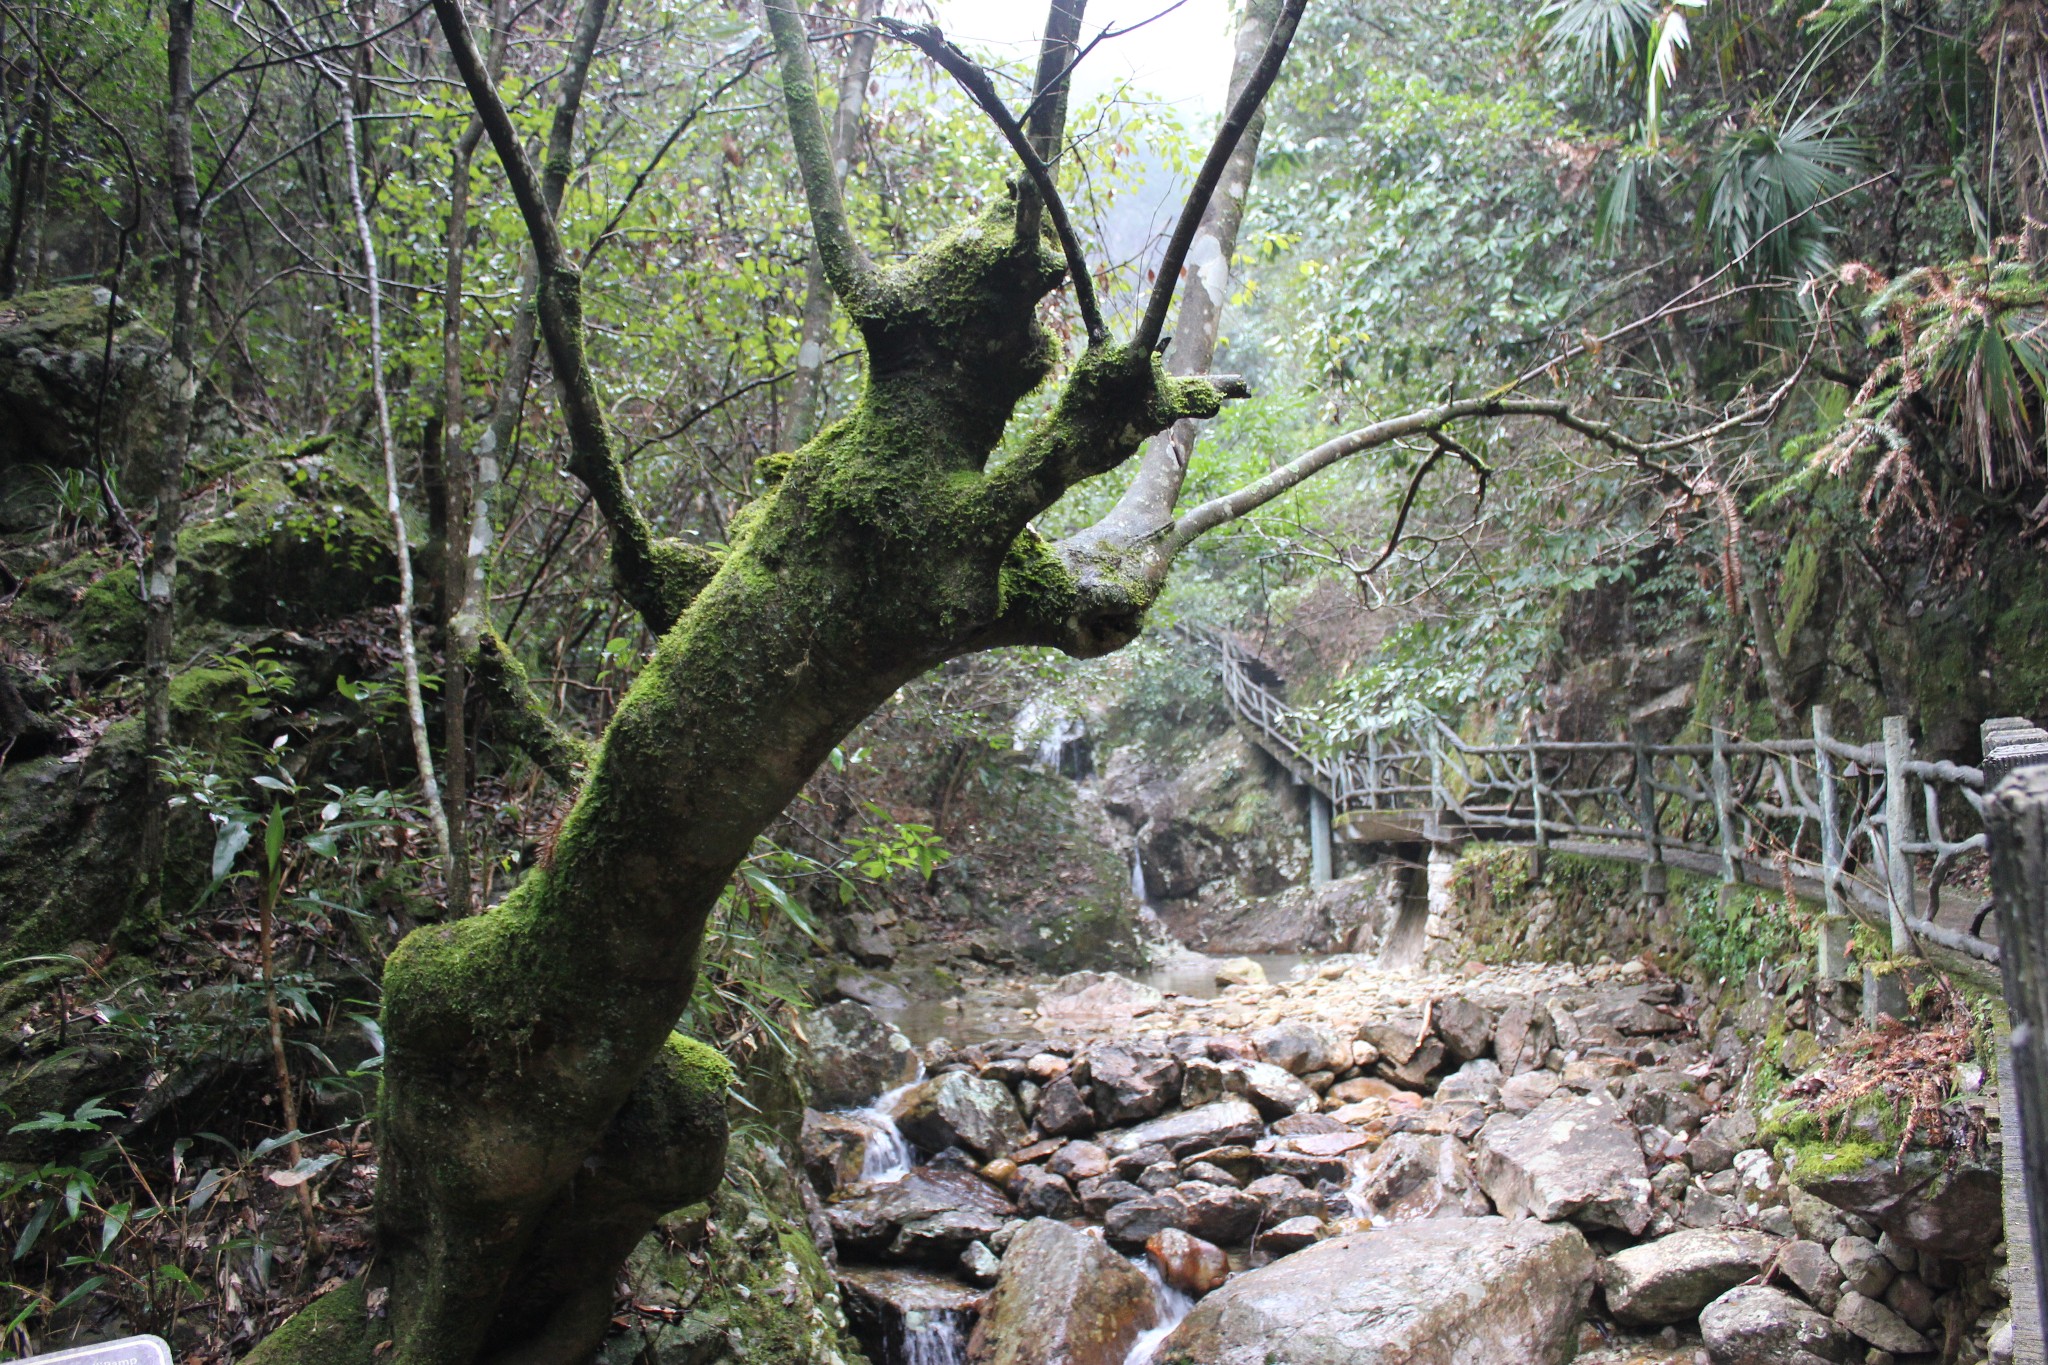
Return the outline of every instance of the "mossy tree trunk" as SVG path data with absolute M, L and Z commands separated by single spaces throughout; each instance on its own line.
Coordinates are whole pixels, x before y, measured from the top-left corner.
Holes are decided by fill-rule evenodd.
M 578 272 L 565 256 L 548 202 L 453 0 L 435 6 L 530 230 L 540 279 L 537 313 L 571 436 L 572 466 L 611 525 L 617 584 L 661 638 L 603 737 L 549 859 L 488 914 L 424 927 L 404 940 L 386 965 L 377 1265 L 366 1296 L 391 1365 L 584 1362 L 607 1328 L 618 1265 L 663 1212 L 707 1194 L 723 1169 L 725 1071 L 716 1056 L 670 1032 L 691 994 L 705 922 L 740 861 L 839 741 L 904 683 L 950 658 L 999 645 L 1037 643 L 1087 657 L 1134 638 L 1159 579 L 1118 570 L 1097 543 L 1084 573 L 1029 525 L 1071 487 L 1124 462 L 1155 432 L 1217 412 L 1230 385 L 1167 375 L 1152 340 L 1094 340 L 1071 364 L 1051 410 L 1005 460 L 990 461 L 1017 404 L 1057 370 L 1062 356 L 1039 314 L 1071 262 L 1036 225 L 1065 220 L 1056 199 L 1014 194 L 896 267 L 869 264 L 846 226 L 800 17 L 782 0 L 767 7 L 823 270 L 865 343 L 867 384 L 852 412 L 778 463 L 772 488 L 733 520 L 727 548 L 715 554 L 654 539 L 628 498 L 583 351 Z M 1265 56 L 1268 85 L 1301 9 L 1296 0 Z M 289 1329 L 257 1358 L 282 1360 L 294 1350 Z

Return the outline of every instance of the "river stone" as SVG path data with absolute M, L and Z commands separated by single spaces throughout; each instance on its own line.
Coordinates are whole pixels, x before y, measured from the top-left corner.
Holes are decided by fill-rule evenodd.
M 1093 1142 L 1076 1141 L 1065 1144 L 1052 1157 L 1048 1165 L 1053 1172 L 1072 1181 L 1079 1182 L 1106 1175 L 1110 1170 L 1109 1153 Z
M 1145 1242 L 1146 1254 L 1169 1286 L 1196 1298 L 1223 1285 L 1229 1274 L 1228 1256 L 1220 1247 L 1180 1229 L 1166 1228 L 1152 1235 Z
M 1471 1061 L 1484 1055 L 1490 1049 L 1494 1028 L 1493 1018 L 1485 1009 L 1461 996 L 1453 996 L 1436 1003 L 1432 1012 L 1435 1030 L 1446 1044 L 1452 1057 L 1461 1063 Z
M 1392 1224 L 1427 1218 L 1482 1216 L 1493 1210 L 1479 1184 L 1467 1148 L 1453 1136 L 1401 1133 L 1393 1135 L 1360 1165 L 1349 1194 L 1361 1213 L 1379 1224 Z
M 1488 1218 L 1427 1221 L 1331 1238 L 1235 1278 L 1203 1300 L 1164 1342 L 1156 1358 L 1180 1365 L 1468 1365 L 1558 1365 L 1575 1351 L 1579 1316 L 1590 1292 L 1595 1257 L 1579 1232 L 1567 1226 Z
M 1897 1164 L 1889 1151 L 1850 1171 L 1805 1175 L 1796 1156 L 1786 1174 L 1793 1183 L 1837 1208 L 1859 1216 L 1892 1235 L 1904 1246 L 1956 1260 L 1979 1260 L 1989 1254 L 2003 1236 L 2001 1171 L 1981 1158 L 1959 1156 L 1951 1169 L 1946 1153 L 1915 1147 Z
M 890 1259 L 944 1265 L 954 1264 L 970 1244 L 988 1239 L 1000 1231 L 1007 1218 L 977 1209 L 955 1209 L 938 1212 L 928 1217 L 902 1222 L 888 1248 Z
M 1501 1107 L 1510 1113 L 1527 1113 L 1550 1098 L 1561 1086 L 1561 1078 L 1554 1072 L 1541 1068 L 1520 1073 L 1506 1079 L 1499 1086 L 1499 1102 Z
M 1180 1095 L 1182 1068 L 1180 1062 L 1168 1055 L 1142 1053 L 1125 1048 L 1112 1046 L 1095 1049 L 1090 1055 L 1093 1109 L 1102 1126 L 1115 1126 L 1154 1117 L 1175 1103 Z
M 1072 1075 L 1062 1075 L 1046 1086 L 1041 1093 L 1033 1119 L 1038 1131 L 1051 1136 L 1076 1136 L 1093 1132 L 1097 1125 L 1095 1113 L 1081 1087 Z
M 1568 1219 L 1640 1235 L 1652 1216 L 1647 1168 L 1634 1129 L 1611 1098 L 1597 1090 L 1587 1096 L 1557 1095 L 1519 1119 L 1500 1113 L 1488 1120 L 1476 1140 L 1477 1164 L 1481 1185 L 1502 1213 L 1513 1216 L 1526 1212 L 1543 1221 Z
M 1847 1289 L 1874 1298 L 1881 1297 L 1897 1274 L 1896 1269 L 1870 1239 L 1846 1233 L 1830 1245 L 1830 1254 L 1843 1274 Z
M 1746 1111 L 1738 1110 L 1708 1118 L 1702 1125 L 1699 1134 L 1688 1146 L 1684 1155 L 1685 1162 L 1698 1174 L 1711 1175 L 1730 1168 L 1737 1152 L 1750 1148 L 1756 1139 L 1757 1125 L 1754 1117 Z
M 1170 1189 L 1112 1206 L 1103 1216 L 1104 1232 L 1110 1241 L 1122 1247 L 1133 1248 L 1141 1247 L 1153 1236 L 1168 1229 L 1184 1229 L 1187 1213 L 1185 1202 L 1174 1189 Z
M 1196 1181 L 1188 1181 L 1174 1187 L 1186 1210 L 1180 1225 L 1185 1230 L 1208 1241 L 1226 1245 L 1242 1243 L 1250 1237 L 1261 1220 L 1264 1210 L 1260 1201 L 1239 1188 Z
M 1844 1273 L 1824 1246 L 1814 1241 L 1797 1240 L 1784 1244 L 1778 1252 L 1777 1269 L 1811 1302 L 1823 1312 L 1832 1313 L 1839 1302 L 1844 1288 Z
M 1267 985 L 1267 976 L 1261 964 L 1247 957 L 1239 957 L 1218 961 L 1213 972 L 1214 985 L 1223 988 L 1240 985 L 1259 986 Z
M 986 1214 L 998 1226 L 1013 1213 L 1012 1204 L 1002 1193 L 976 1175 L 966 1172 L 919 1167 L 897 1181 L 857 1185 L 843 1191 L 826 1205 L 826 1214 L 839 1247 L 853 1250 L 876 1249 L 889 1244 L 900 1227 L 957 1210 Z
M 967 1345 L 970 1365 L 1121 1365 L 1131 1346 L 1154 1318 L 1153 1293 L 1149 1279 L 1096 1237 L 1049 1219 L 1034 1219 L 1016 1233 L 1004 1255 L 1000 1274 Z
M 846 1108 L 866 1104 L 884 1092 L 909 1083 L 917 1078 L 919 1063 L 914 1049 L 905 1036 L 864 1004 L 847 999 L 814 1012 L 805 1018 L 804 1030 L 810 1044 L 808 1067 L 812 1103 L 819 1109 Z
M 1843 1295 L 1833 1314 L 1834 1323 L 1879 1349 L 1899 1354 L 1920 1354 L 1934 1349 L 1927 1339 L 1884 1304 L 1852 1290 Z
M 1059 1219 L 1076 1217 L 1082 1210 L 1069 1183 L 1059 1175 L 1040 1166 L 1027 1166 L 1020 1169 L 1010 1187 L 1010 1194 L 1023 1215 Z
M 1324 1212 L 1323 1198 L 1293 1176 L 1282 1174 L 1269 1174 L 1254 1180 L 1244 1187 L 1244 1192 L 1259 1202 L 1264 1211 L 1264 1221 L 1270 1224 L 1301 1216 L 1318 1215 Z
M 800 1146 L 805 1170 L 818 1192 L 828 1195 L 839 1188 L 856 1183 L 860 1178 L 871 1140 L 882 1131 L 881 1123 L 858 1114 L 828 1113 L 807 1109 L 803 1112 Z
M 1847 1338 L 1833 1322 L 1793 1296 L 1769 1287 L 1744 1285 L 1732 1288 L 1706 1307 L 1700 1315 L 1700 1330 L 1713 1365 L 1818 1365 L 1850 1359 Z
M 1166 1000 L 1160 991 L 1117 973 L 1081 971 L 1060 978 L 1040 993 L 1037 1008 L 1038 1017 L 1045 1019 L 1083 1019 L 1094 1020 L 1136 1017 L 1162 1008 Z
M 1260 1029 L 1252 1033 L 1252 1041 L 1262 1060 L 1297 1076 L 1324 1068 L 1330 1059 L 1333 1041 L 1320 1030 L 1303 1023 L 1286 1022 Z
M 1494 1053 L 1505 1074 L 1512 1075 L 1538 1068 L 1555 1035 L 1547 1009 L 1519 999 L 1506 1006 L 1496 1022 L 1494 1040 Z
M 1266 1062 L 1233 1062 L 1224 1064 L 1223 1083 L 1225 1092 L 1250 1101 L 1264 1118 L 1271 1120 L 1312 1112 L 1319 1106 L 1319 1098 L 1312 1089 L 1295 1075 L 1277 1064 Z
M 1270 1227 L 1257 1235 L 1255 1248 L 1270 1257 L 1278 1258 L 1298 1252 L 1320 1240 L 1326 1229 L 1325 1221 L 1317 1216 L 1303 1215 Z
M 1756 1276 L 1778 1245 L 1777 1239 L 1761 1233 L 1738 1230 L 1683 1230 L 1655 1241 L 1622 1250 L 1602 1263 L 1600 1277 L 1609 1307 L 1617 1321 L 1633 1325 L 1658 1325 L 1688 1321 L 1727 1290 Z
M 926 1151 L 941 1151 L 954 1146 L 964 1147 L 985 1159 L 1004 1155 L 1027 1144 L 1029 1135 L 1013 1095 L 1001 1084 L 964 1071 L 948 1072 L 909 1091 L 898 1100 L 894 1116 L 901 1133 L 914 1145 Z
M 1253 1142 L 1264 1135 L 1264 1123 L 1258 1110 L 1248 1101 L 1235 1097 L 1154 1119 L 1118 1133 L 1105 1135 L 1104 1144 L 1112 1154 L 1130 1153 L 1149 1145 L 1160 1145 L 1176 1158 L 1214 1147 Z
M 1079 1182 L 1076 1191 L 1085 1215 L 1102 1220 L 1115 1205 L 1146 1199 L 1149 1192 L 1137 1185 L 1109 1176 L 1088 1178 Z

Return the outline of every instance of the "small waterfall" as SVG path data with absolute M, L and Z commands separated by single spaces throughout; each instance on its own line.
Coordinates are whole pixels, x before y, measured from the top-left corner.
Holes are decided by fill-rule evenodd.
M 876 1126 L 877 1132 L 867 1145 L 859 1179 L 864 1182 L 893 1182 L 908 1175 L 914 1164 L 914 1151 L 896 1125 L 891 1111 L 897 1098 L 919 1083 L 923 1079 L 921 1066 L 917 1078 L 878 1097 L 872 1104 L 848 1112 Z M 939 1365 L 940 1358 L 932 1357 L 933 1365 Z
M 1134 898 L 1143 910 L 1149 914 L 1152 908 L 1144 870 L 1141 850 L 1134 845 L 1131 862 L 1130 889 Z
M 966 1314 L 943 1310 L 914 1310 L 904 1315 L 901 1365 L 966 1365 Z
M 1193 1298 L 1167 1284 L 1157 1267 L 1147 1255 L 1130 1258 L 1151 1283 L 1155 1310 L 1154 1325 L 1141 1333 L 1125 1357 L 1124 1365 L 1149 1365 L 1162 1343 L 1188 1315 L 1196 1303 Z

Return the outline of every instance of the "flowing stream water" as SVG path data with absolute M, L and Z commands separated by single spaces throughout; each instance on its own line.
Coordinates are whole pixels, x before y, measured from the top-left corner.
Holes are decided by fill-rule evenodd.
M 1167 1284 L 1156 1266 L 1148 1256 L 1132 1257 L 1133 1264 L 1144 1273 L 1151 1285 L 1155 1309 L 1155 1324 L 1141 1333 L 1125 1357 L 1124 1365 L 1149 1365 L 1161 1345 L 1194 1307 L 1193 1298 Z
M 966 1365 L 966 1314 L 942 1310 L 913 1312 L 905 1317 L 901 1365 Z
M 864 1182 L 894 1182 L 909 1174 L 914 1164 L 914 1151 L 899 1129 L 893 1118 L 893 1106 L 897 1099 L 924 1079 L 921 1065 L 918 1075 L 909 1082 L 879 1096 L 869 1105 L 848 1112 L 876 1126 L 878 1131 L 866 1146 L 860 1178 Z

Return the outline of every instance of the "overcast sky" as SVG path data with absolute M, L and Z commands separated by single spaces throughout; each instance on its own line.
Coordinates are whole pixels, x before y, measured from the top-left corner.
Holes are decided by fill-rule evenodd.
M 1231 56 L 1231 34 L 1228 0 L 1185 0 L 1178 8 L 1131 34 L 1105 42 L 1092 53 L 1077 72 L 1077 92 L 1085 98 L 1130 82 L 1135 90 L 1173 102 L 1192 126 L 1201 129 L 1220 112 Z M 1028 60 L 1034 56 L 1046 13 L 1045 0 L 930 0 L 940 25 L 955 41 Z M 1126 27 L 1167 10 L 1173 0 L 1090 0 L 1083 37 L 1090 40 L 1106 26 Z

